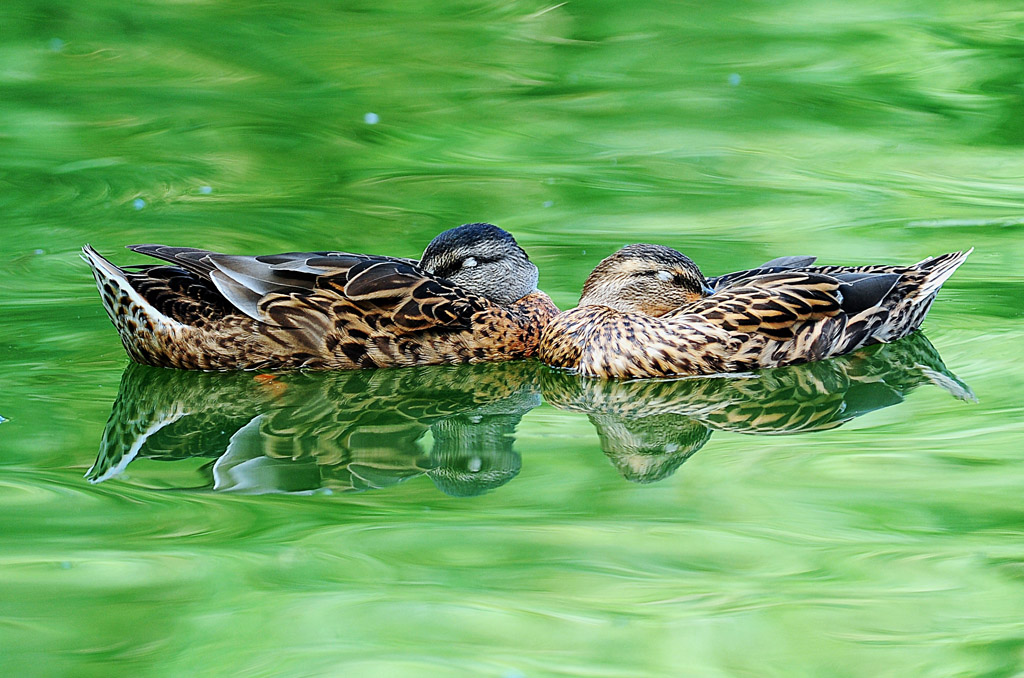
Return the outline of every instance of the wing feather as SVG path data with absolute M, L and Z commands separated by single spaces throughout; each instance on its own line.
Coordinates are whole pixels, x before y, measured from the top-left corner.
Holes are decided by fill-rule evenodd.
M 255 320 L 269 324 L 279 324 L 260 311 L 259 305 L 263 296 L 254 291 L 218 270 L 212 270 L 209 277 L 217 289 L 231 305 L 246 315 Z
M 202 249 L 185 247 L 174 247 L 155 244 L 140 244 L 126 246 L 130 250 L 177 265 L 186 270 L 208 280 L 210 279 L 210 273 L 215 267 L 208 257 L 217 253 Z
M 237 283 L 262 296 L 271 293 L 285 293 L 295 291 L 299 292 L 313 290 L 317 278 L 309 275 L 291 275 L 277 271 L 254 257 L 227 255 L 214 255 L 209 258 L 219 272 L 232 279 Z
M 699 316 L 711 325 L 733 331 L 764 334 L 773 339 L 785 341 L 793 338 L 797 329 L 806 321 L 832 317 L 841 311 L 842 296 L 839 290 L 841 282 L 833 277 L 796 271 L 787 271 L 752 278 L 741 285 L 731 286 L 711 296 L 679 308 L 665 316 L 666 318 L 693 315 Z
M 813 265 L 816 260 L 815 256 L 785 256 L 770 260 L 753 269 L 739 271 L 707 279 L 707 283 L 713 290 L 719 290 L 755 278 L 794 269 L 806 268 Z
M 759 269 L 776 268 L 782 268 L 786 269 L 799 268 L 810 266 L 816 261 L 817 257 L 813 256 L 791 255 L 776 258 L 762 264 L 758 267 Z
M 427 284 L 430 279 L 417 269 L 390 261 L 365 261 L 354 266 L 348 271 L 342 291 L 347 298 L 356 301 L 361 301 L 403 297 L 423 284 Z
M 202 249 L 145 244 L 128 246 L 132 250 L 173 264 L 211 283 L 235 309 L 254 320 L 274 326 L 294 326 L 299 313 L 328 313 L 316 299 L 327 293 L 348 302 L 343 312 L 359 315 L 371 313 L 400 332 L 464 329 L 471 326 L 473 315 L 489 306 L 486 299 L 471 294 L 450 282 L 419 269 L 417 260 L 401 258 L 324 251 L 316 252 L 299 252 L 254 256 L 227 255 Z

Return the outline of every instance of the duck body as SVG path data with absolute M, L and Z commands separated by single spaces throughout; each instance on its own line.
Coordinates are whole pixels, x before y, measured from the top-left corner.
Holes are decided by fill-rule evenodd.
M 164 265 L 117 267 L 86 245 L 82 257 L 90 264 L 105 308 L 131 358 L 140 363 L 165 367 L 205 370 L 302 369 L 345 369 L 487 362 L 526 358 L 535 354 L 542 328 L 558 311 L 546 294 L 536 289 L 537 270 L 509 234 L 488 224 L 470 224 L 443 233 L 430 244 L 421 260 L 336 252 L 307 252 L 249 257 L 219 254 L 201 249 L 142 245 L 129 248 L 168 262 Z
M 589 277 L 579 306 L 556 317 L 544 330 L 539 351 L 541 361 L 592 377 L 631 378 L 706 375 L 798 364 L 841 355 L 870 344 L 894 341 L 918 329 L 943 282 L 962 264 L 970 252 L 958 252 L 927 259 L 911 266 L 814 266 L 812 257 L 789 257 L 773 260 L 757 268 L 706 280 L 689 258 L 667 247 L 634 244 L 603 261 Z

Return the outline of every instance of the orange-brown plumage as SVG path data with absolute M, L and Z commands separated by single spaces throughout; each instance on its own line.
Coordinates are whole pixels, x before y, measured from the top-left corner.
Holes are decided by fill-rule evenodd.
M 489 224 L 470 224 L 440 234 L 425 251 L 422 261 L 336 252 L 293 253 L 252 257 L 224 255 L 197 249 L 139 245 L 130 249 L 167 261 L 170 265 L 117 268 L 87 245 L 82 253 L 92 268 L 105 307 L 130 357 L 137 362 L 166 367 L 209 370 L 262 369 L 345 369 L 500 361 L 534 356 L 542 328 L 558 310 L 536 286 L 537 270 L 509 234 Z
M 589 277 L 578 307 L 560 314 L 544 330 L 538 357 L 552 366 L 567 368 L 588 376 L 626 378 L 711 374 L 803 363 L 843 354 L 865 345 L 896 340 L 918 328 L 942 283 L 963 263 L 969 252 L 947 254 L 909 266 L 812 266 L 813 258 L 789 257 L 771 261 L 758 268 L 706 280 L 690 259 L 670 248 L 652 245 L 632 245 L 604 260 Z

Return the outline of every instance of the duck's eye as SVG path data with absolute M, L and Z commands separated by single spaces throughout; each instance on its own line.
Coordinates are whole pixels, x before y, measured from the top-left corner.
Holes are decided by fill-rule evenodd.
M 657 271 L 657 278 L 663 282 L 668 282 L 673 280 L 675 276 L 670 272 L 665 270 Z
M 462 268 L 472 268 L 477 266 L 478 262 L 476 258 L 472 257 L 467 257 L 462 263 Z

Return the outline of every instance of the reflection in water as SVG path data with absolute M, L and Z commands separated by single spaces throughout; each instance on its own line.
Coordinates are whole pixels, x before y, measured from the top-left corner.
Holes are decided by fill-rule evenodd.
M 932 383 L 962 400 L 974 400 L 970 389 L 946 369 L 938 353 L 924 335 L 920 331 L 898 342 L 873 346 L 831 360 L 726 377 L 665 380 L 605 381 L 556 372 L 547 373 L 542 383 L 543 398 L 558 408 L 586 413 L 599 433 L 602 449 L 626 480 L 647 484 L 667 477 L 707 442 L 713 430 L 765 435 L 810 432 L 835 428 L 858 416 L 899 403 L 918 385 Z
M 515 429 L 524 414 L 540 404 L 540 392 L 554 407 L 586 413 L 598 431 L 603 451 L 627 480 L 646 484 L 665 478 L 708 442 L 713 429 L 763 435 L 826 431 L 863 414 L 899 403 L 916 386 L 931 382 L 961 399 L 973 399 L 970 389 L 946 369 L 932 344 L 919 332 L 901 341 L 872 347 L 827 361 L 726 377 L 665 380 L 603 381 L 551 370 L 535 362 L 273 375 L 202 373 L 130 365 L 126 370 L 95 463 L 86 476 L 97 483 L 119 475 L 133 459 L 175 460 L 195 457 L 215 459 L 207 468 L 214 490 L 253 493 L 277 492 L 352 491 L 389 487 L 425 473 L 443 493 L 469 497 L 505 484 L 519 473 L 522 458 L 513 448 Z
M 540 403 L 535 377 L 541 366 L 532 362 L 373 370 L 333 373 L 268 375 L 199 373 L 129 365 L 122 377 L 120 390 L 102 440 L 98 458 L 86 477 L 96 483 L 117 476 L 136 458 L 171 460 L 195 457 L 215 458 L 210 468 L 213 489 L 246 493 L 315 491 L 323 487 L 342 492 L 388 487 L 424 473 L 445 493 L 458 496 L 475 495 L 508 482 L 520 471 L 521 458 L 513 448 L 515 428 L 523 415 Z

